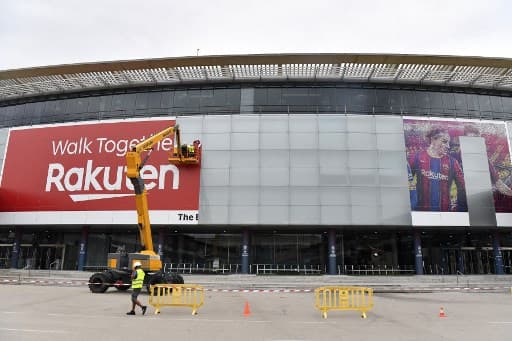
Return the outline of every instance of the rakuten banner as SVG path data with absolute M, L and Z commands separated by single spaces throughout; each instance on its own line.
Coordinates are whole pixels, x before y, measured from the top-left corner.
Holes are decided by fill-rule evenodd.
M 126 177 L 125 154 L 131 146 L 168 127 L 175 124 L 175 120 L 147 120 L 142 121 L 115 121 L 90 124 L 66 125 L 34 128 L 12 129 L 9 135 L 0 190 L 0 212 L 10 212 L 0 214 L 4 223 L 6 218 L 14 219 L 13 223 L 29 223 L 76 224 L 99 223 L 98 216 L 108 219 L 104 223 L 137 223 L 133 186 Z M 174 146 L 170 136 L 156 145 L 141 173 L 145 180 L 152 223 L 196 223 L 199 203 L 200 175 L 200 166 L 176 166 L 169 164 L 167 159 Z M 21 218 L 29 212 L 31 217 Z

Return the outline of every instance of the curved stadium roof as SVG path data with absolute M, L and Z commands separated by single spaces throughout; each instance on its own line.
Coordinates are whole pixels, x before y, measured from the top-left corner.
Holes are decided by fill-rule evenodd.
M 70 92 L 138 86 L 151 86 L 193 83 L 243 82 L 252 81 L 332 81 L 392 83 L 449 86 L 512 91 L 512 59 L 475 57 L 407 55 L 367 54 L 279 54 L 275 55 L 253 55 L 207 56 L 103 62 L 40 67 L 0 71 L 0 101 L 27 97 Z

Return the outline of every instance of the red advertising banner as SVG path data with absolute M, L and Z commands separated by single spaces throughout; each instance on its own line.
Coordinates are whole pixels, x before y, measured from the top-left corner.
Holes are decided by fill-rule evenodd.
M 125 153 L 131 146 L 176 123 L 173 119 L 165 120 L 160 119 L 139 121 L 106 121 L 101 123 L 52 126 L 11 129 L 8 140 L 0 192 L 0 212 L 78 211 L 135 211 L 135 203 L 133 187 L 126 176 Z M 142 171 L 147 193 L 150 210 L 186 211 L 199 211 L 200 167 L 187 166 L 179 167 L 168 163 L 168 157 L 173 145 L 171 138 L 165 138 L 157 144 Z

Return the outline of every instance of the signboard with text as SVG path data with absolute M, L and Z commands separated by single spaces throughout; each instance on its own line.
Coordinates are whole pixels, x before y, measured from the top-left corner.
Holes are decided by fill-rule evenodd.
M 0 193 L 0 212 L 110 212 L 135 211 L 135 203 L 133 187 L 126 175 L 125 153 L 130 147 L 175 123 L 172 117 L 166 120 L 160 119 L 113 121 L 69 125 L 47 126 L 11 129 L 7 144 Z M 141 173 L 147 190 L 150 210 L 173 212 L 174 216 L 168 221 L 179 223 L 181 215 L 186 214 L 187 218 L 197 224 L 197 214 L 199 206 L 200 166 L 176 166 L 169 163 L 167 159 L 173 147 L 172 136 L 164 139 L 155 145 L 151 154 Z M 66 223 L 81 223 L 78 221 L 70 221 Z

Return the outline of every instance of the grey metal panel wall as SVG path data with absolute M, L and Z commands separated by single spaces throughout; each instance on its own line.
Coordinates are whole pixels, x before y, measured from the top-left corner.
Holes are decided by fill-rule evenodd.
M 489 168 L 489 164 L 484 137 L 474 137 L 460 136 L 461 155 L 464 172 L 464 177 L 469 215 L 470 223 L 471 226 L 497 226 L 493 194 Z
M 182 128 L 184 140 L 188 141 L 199 137 L 203 144 L 203 158 L 201 176 L 200 209 L 200 223 L 205 224 L 320 225 L 411 225 L 410 205 L 408 187 L 403 126 L 401 117 L 381 116 L 298 114 L 282 115 L 247 115 L 178 117 L 178 122 Z

